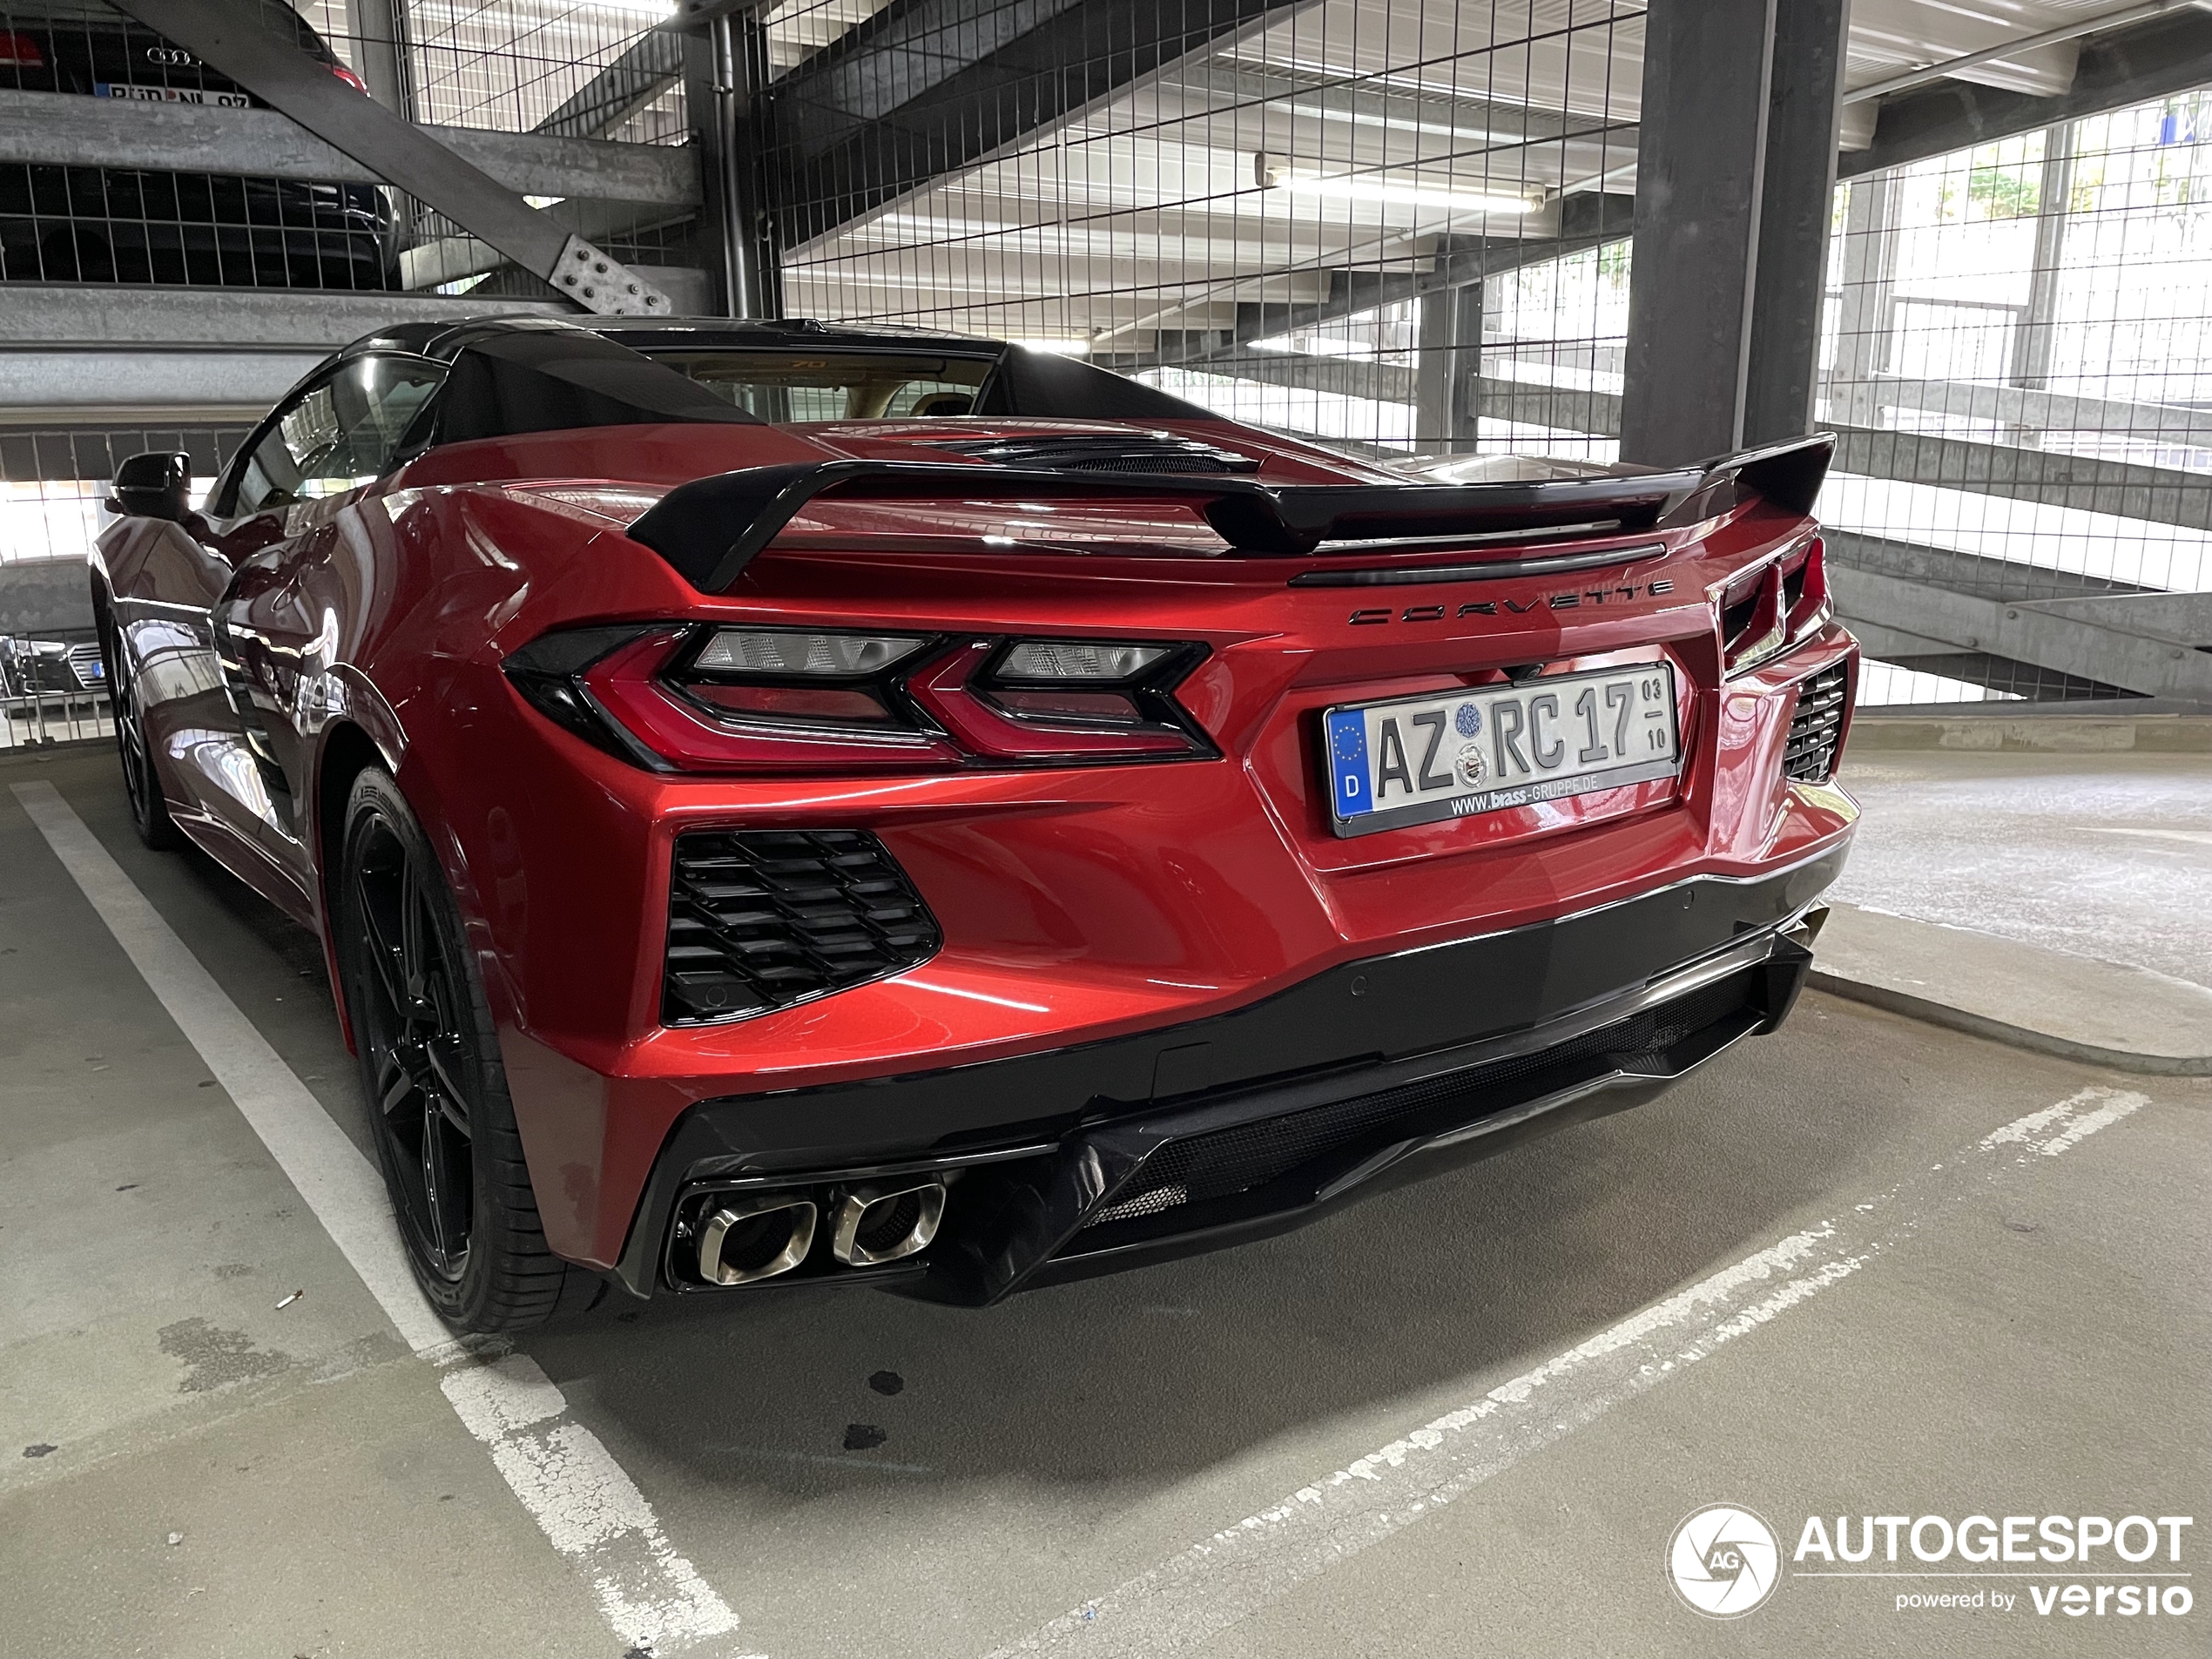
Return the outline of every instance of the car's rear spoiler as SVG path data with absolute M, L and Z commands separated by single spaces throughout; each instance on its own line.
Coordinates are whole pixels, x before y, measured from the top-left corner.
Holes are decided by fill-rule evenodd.
M 1751 493 L 1792 512 L 1809 512 L 1828 469 L 1834 437 L 1817 434 L 1681 469 L 1559 481 L 1437 485 L 1414 483 L 1269 487 L 1246 477 L 1183 474 L 1116 474 L 940 462 L 843 460 L 742 469 L 680 485 L 628 528 L 628 536 L 658 552 L 691 585 L 703 592 L 723 592 L 808 502 L 833 491 L 838 499 L 941 502 L 1139 497 L 1190 501 L 1237 553 L 1256 556 L 1304 556 L 1332 543 L 1412 543 L 1601 526 L 1608 531 L 1673 528 L 1713 517 Z

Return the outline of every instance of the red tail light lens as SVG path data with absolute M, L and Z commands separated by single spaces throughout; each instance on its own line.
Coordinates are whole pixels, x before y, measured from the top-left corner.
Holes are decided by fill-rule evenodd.
M 364 95 L 368 95 L 368 90 L 364 80 L 352 70 L 341 64 L 332 64 L 330 69 L 333 75 Z
M 764 772 L 932 770 L 966 765 L 1082 764 L 1213 757 L 1215 749 L 1170 692 L 1205 654 L 1203 645 L 1143 642 L 984 639 L 952 642 L 939 636 L 663 625 L 576 630 L 548 636 L 508 659 L 508 677 L 540 712 L 609 752 L 657 771 Z

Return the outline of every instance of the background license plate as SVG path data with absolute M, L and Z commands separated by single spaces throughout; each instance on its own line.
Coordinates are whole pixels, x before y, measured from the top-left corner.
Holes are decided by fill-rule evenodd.
M 1325 711 L 1324 723 L 1334 829 L 1342 836 L 1481 813 L 1675 775 L 1679 752 L 1672 670 L 1663 664 L 1646 664 Z

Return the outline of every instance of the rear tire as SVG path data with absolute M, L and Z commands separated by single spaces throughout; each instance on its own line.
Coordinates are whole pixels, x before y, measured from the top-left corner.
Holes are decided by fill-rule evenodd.
M 96 618 L 109 691 L 119 758 L 133 828 L 145 846 L 156 851 L 177 850 L 185 840 L 170 815 L 152 753 L 144 734 L 143 715 L 138 702 L 135 678 L 125 658 L 109 605 L 96 601 Z
M 426 1295 L 446 1322 L 466 1332 L 515 1332 L 539 1325 L 555 1312 L 572 1271 L 547 1248 L 489 1011 L 438 860 L 393 778 L 373 766 L 354 779 L 344 814 L 334 892 L 334 942 L 379 1157 L 408 1259 Z

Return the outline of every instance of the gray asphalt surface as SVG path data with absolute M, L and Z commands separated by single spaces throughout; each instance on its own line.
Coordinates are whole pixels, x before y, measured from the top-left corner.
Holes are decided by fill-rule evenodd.
M 1350 1654 L 2204 1654 L 2212 1610 L 2151 1620 L 2036 1613 L 2023 1588 L 2075 1582 L 2065 1573 L 1979 1584 L 2018 1597 L 2010 1612 L 1897 1612 L 1899 1581 L 1791 1577 L 1740 1620 L 1703 1619 L 1679 1602 L 1665 1572 L 1669 1536 L 1689 1511 L 1725 1501 L 1766 1516 L 1789 1553 L 1807 1515 L 2194 1515 L 2175 1572 L 2202 1571 L 2212 1460 L 2202 1392 L 2212 1348 L 2202 1190 L 2212 1164 L 2212 1085 L 2100 1074 L 1809 994 L 1784 1034 L 1741 1047 L 1662 1101 L 1359 1207 L 1282 1240 L 961 1312 L 882 1297 L 756 1293 L 711 1303 L 606 1306 L 522 1344 L 651 1503 L 668 1537 L 743 1621 L 703 1653 L 975 1657 L 1000 1649 L 1319 1659 Z M 618 1655 L 623 1650 L 571 1563 L 556 1552 L 133 970 L 6 791 L 0 788 L 0 1654 Z M 48 777 L 337 1122 L 359 1137 L 361 1116 L 313 943 L 196 855 L 148 855 L 132 839 L 108 755 L 0 761 L 0 783 Z M 1794 1238 L 1806 1253 L 1750 1282 L 1727 1325 L 1622 1329 L 1643 1310 Z M 1329 1475 L 1495 1392 L 1480 1420 L 1331 1487 Z M 1304 1490 L 1375 1492 L 1387 1513 L 1344 1520 Z M 1980 1148 L 1993 1130 L 2074 1101 L 2033 1138 Z M 2055 1155 L 2040 1145 L 2094 1109 L 2108 1118 Z M 1281 1507 L 1232 1546 L 1190 1547 Z M 1408 1486 L 1455 1456 L 1456 1480 Z

